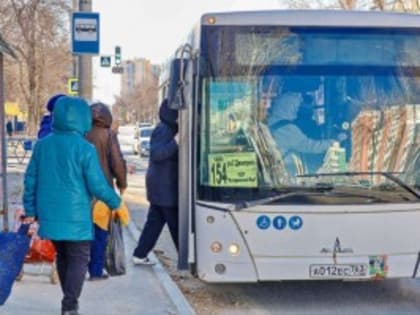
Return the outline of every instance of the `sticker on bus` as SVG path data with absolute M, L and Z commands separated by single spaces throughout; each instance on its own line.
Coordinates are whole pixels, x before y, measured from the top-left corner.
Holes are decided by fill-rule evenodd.
M 268 229 L 269 228 L 271 224 L 271 220 L 268 216 L 264 215 L 258 217 L 256 222 L 259 229 L 264 230 Z
M 293 230 L 299 230 L 303 225 L 303 219 L 299 216 L 294 216 L 289 219 L 289 227 Z
M 274 228 L 278 230 L 282 230 L 286 228 L 287 226 L 287 219 L 283 216 L 278 216 L 273 219 L 273 224 Z
M 385 254 L 380 256 L 369 256 L 369 275 L 375 278 L 376 279 L 383 279 L 387 277 L 389 267 L 388 266 L 388 258 Z
M 256 153 L 250 152 L 244 153 L 227 153 L 209 154 L 209 185 L 215 187 L 227 187 L 252 188 L 258 186 L 257 175 L 258 170 L 257 167 L 257 158 Z

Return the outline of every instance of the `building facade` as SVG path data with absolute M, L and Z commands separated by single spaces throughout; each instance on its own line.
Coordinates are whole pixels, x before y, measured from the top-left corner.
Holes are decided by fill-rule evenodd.
M 352 124 L 352 148 L 351 169 L 359 171 L 375 171 L 404 172 L 409 164 L 409 159 L 416 142 L 416 129 L 418 129 L 418 121 L 416 113 L 420 110 L 419 105 L 407 105 L 403 106 L 393 106 L 386 109 L 381 112 L 378 110 L 362 111 Z M 379 174 L 377 181 L 382 177 Z
M 154 120 L 157 113 L 157 106 L 158 86 L 160 71 L 160 66 L 152 64 L 149 59 L 141 58 L 136 58 L 131 60 L 127 60 L 122 63 L 124 70 L 121 76 L 121 90 L 120 94 L 121 100 L 121 108 L 120 110 L 123 114 L 123 120 L 128 121 L 126 122 L 145 121 L 150 122 Z
M 127 96 L 134 93 L 136 88 L 142 87 L 150 85 L 157 84 L 159 78 L 160 68 L 158 65 L 153 65 L 148 59 L 142 58 L 134 58 L 136 59 L 128 60 L 124 61 L 122 64 L 124 71 L 121 77 L 121 97 Z

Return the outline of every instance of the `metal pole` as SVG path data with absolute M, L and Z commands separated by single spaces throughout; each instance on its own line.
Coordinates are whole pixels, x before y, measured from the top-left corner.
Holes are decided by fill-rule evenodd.
M 78 74 L 79 96 L 80 96 L 88 100 L 92 100 L 92 57 L 88 55 L 78 56 Z M 92 12 L 92 0 L 79 0 L 79 12 Z
M 4 54 L 0 53 L 0 124 L 1 132 L 0 130 L 1 140 L 1 171 L 2 181 L 3 207 L 2 211 L 3 215 L 3 227 L 4 231 L 9 231 L 9 215 L 8 210 L 7 177 L 7 151 L 5 132 L 5 108 L 4 85 L 4 78 L 3 55 Z
M 71 75 L 74 79 L 75 78 L 78 76 L 78 59 L 77 57 L 73 55 L 72 58 L 72 70 Z M 72 11 L 75 12 L 79 11 L 79 0 L 72 0 Z M 70 21 L 71 19 L 72 18 L 70 14 Z

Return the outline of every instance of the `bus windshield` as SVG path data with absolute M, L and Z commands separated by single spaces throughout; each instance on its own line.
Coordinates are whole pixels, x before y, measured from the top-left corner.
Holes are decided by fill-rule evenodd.
M 204 26 L 201 41 L 200 131 L 198 164 L 199 198 L 211 201 L 230 201 L 255 200 L 272 196 L 274 192 L 306 187 L 332 186 L 342 194 L 348 194 L 354 197 L 338 198 L 328 190 L 328 194 L 335 196 L 331 202 L 324 190 L 320 197 L 305 198 L 309 203 L 402 202 L 419 201 L 402 186 L 415 190 L 420 184 L 420 135 L 418 131 L 420 124 L 420 32 L 413 29 L 376 29 L 287 27 L 273 26 Z M 398 177 L 399 181 L 390 181 L 386 174 Z M 303 199 L 294 197 L 299 203 Z

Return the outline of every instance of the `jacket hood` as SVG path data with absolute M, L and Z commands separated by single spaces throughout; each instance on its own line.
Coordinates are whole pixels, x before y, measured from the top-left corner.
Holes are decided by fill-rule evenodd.
M 83 135 L 90 131 L 92 124 L 92 118 L 91 111 L 86 101 L 79 97 L 72 97 L 67 96 L 59 98 L 56 103 L 55 108 L 53 112 L 53 131 L 74 131 L 79 133 Z
M 175 110 L 169 108 L 167 99 L 165 99 L 161 104 L 159 111 L 159 117 L 161 121 L 169 125 L 174 127 L 177 126 L 178 112 L 179 111 Z
M 57 94 L 53 96 L 48 100 L 48 101 L 46 105 L 48 111 L 52 113 L 54 109 L 56 103 L 60 98 L 66 96 L 63 94 Z
M 90 106 L 93 122 L 93 125 L 100 127 L 106 128 L 110 128 L 112 124 L 112 120 L 113 121 L 111 112 L 109 109 L 105 104 L 101 103 L 96 103 Z

